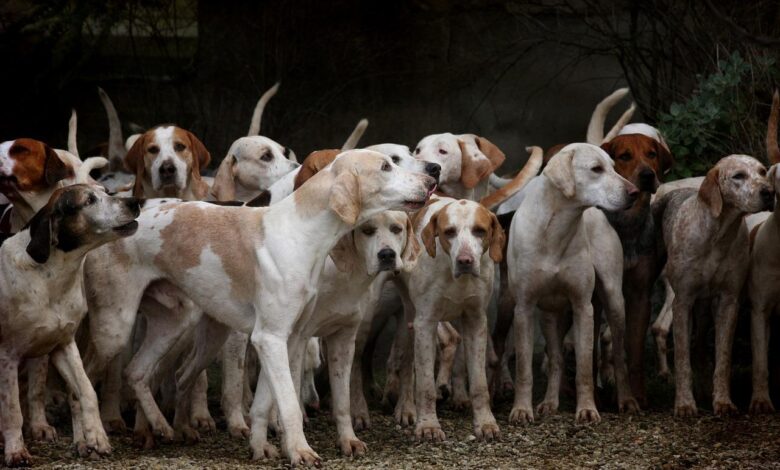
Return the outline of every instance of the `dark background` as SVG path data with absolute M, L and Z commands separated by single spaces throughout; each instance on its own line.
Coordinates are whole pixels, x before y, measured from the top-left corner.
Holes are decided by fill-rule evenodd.
M 82 157 L 108 137 L 107 121 L 95 88 L 101 85 L 115 102 L 127 138 L 132 122 L 143 128 L 170 121 L 195 132 L 212 152 L 214 168 L 233 140 L 245 134 L 257 98 L 278 79 L 283 86 L 267 108 L 260 133 L 292 148 L 301 158 L 314 149 L 339 147 L 362 116 L 371 120 L 361 145 L 391 142 L 413 145 L 426 134 L 441 132 L 472 132 L 489 138 L 509 155 L 508 170 L 525 158 L 524 146 L 583 140 L 592 107 L 616 87 L 630 85 L 641 110 L 637 115 L 654 124 L 674 102 L 684 102 L 697 87 L 697 77 L 718 71 L 718 60 L 736 51 L 746 58 L 777 56 L 780 2 L 642 1 L 609 2 L 593 0 L 540 2 L 440 0 L 292 0 L 241 2 L 195 0 L 111 2 L 88 0 L 32 2 L 10 0 L 0 7 L 0 141 L 28 135 L 64 149 L 71 107 L 79 113 L 79 147 Z M 764 125 L 776 71 L 760 69 L 751 62 L 753 80 L 742 85 L 752 102 L 740 120 L 755 120 L 757 128 L 736 136 L 726 131 L 728 144 L 747 153 L 762 151 L 760 129 Z M 616 109 L 613 119 L 628 106 L 628 99 Z

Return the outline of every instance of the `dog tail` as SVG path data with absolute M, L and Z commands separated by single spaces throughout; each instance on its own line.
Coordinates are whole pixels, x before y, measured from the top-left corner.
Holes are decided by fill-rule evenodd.
M 262 115 L 265 107 L 270 100 L 277 92 L 281 82 L 277 82 L 261 96 L 257 103 L 252 116 L 247 136 L 255 136 L 259 135 L 261 124 Z
M 626 124 L 631 120 L 636 109 L 636 103 L 632 101 L 632 103 L 628 110 L 625 111 L 604 138 L 602 143 L 607 142 L 615 138 Z
M 780 146 L 778 146 L 778 116 L 780 113 L 780 94 L 776 88 L 774 93 L 770 115 L 768 120 L 766 140 L 767 152 L 769 163 L 772 165 L 780 163 Z
M 494 173 L 491 173 L 489 177 L 489 184 L 494 187 L 498 189 L 502 188 L 511 182 L 513 178 L 506 178 L 500 177 Z
M 74 108 L 72 111 L 71 116 L 69 122 L 67 144 L 67 150 L 71 153 L 77 157 L 79 157 L 78 149 L 77 144 L 77 114 Z
M 118 171 L 123 168 L 123 159 L 127 152 L 124 143 L 122 132 L 121 123 L 115 107 L 111 99 L 102 88 L 98 87 L 98 93 L 105 110 L 109 126 L 108 149 L 108 157 L 111 170 Z
M 522 189 L 531 179 L 537 175 L 542 165 L 543 157 L 543 152 L 542 148 L 535 146 L 525 148 L 531 154 L 525 165 L 522 169 L 508 184 L 480 200 L 480 203 L 489 209 L 492 209 Z
M 90 184 L 94 182 L 90 176 L 90 172 L 95 169 L 105 167 L 110 162 L 103 157 L 90 157 L 85 159 L 76 172 L 76 184 Z
M 607 115 L 612 108 L 629 93 L 629 88 L 620 88 L 602 100 L 595 108 L 588 126 L 586 138 L 586 142 L 595 145 L 600 145 L 604 139 L 604 127 Z
M 367 119 L 364 118 L 359 121 L 354 129 L 346 141 L 341 148 L 342 151 L 351 150 L 356 148 L 366 129 L 369 123 Z

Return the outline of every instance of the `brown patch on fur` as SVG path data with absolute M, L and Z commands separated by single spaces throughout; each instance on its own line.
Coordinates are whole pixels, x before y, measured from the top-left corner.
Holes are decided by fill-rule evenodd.
M 698 197 L 709 209 L 713 217 L 717 218 L 721 214 L 723 203 L 719 180 L 719 168 L 716 166 L 708 172 L 698 192 Z
M 503 253 L 506 242 L 505 234 L 495 214 L 491 212 L 482 206 L 478 206 L 475 215 L 475 224 L 473 228 L 479 228 L 486 231 L 486 235 L 483 242 L 483 252 L 488 251 L 490 258 L 496 263 L 500 263 L 503 258 Z
M 327 149 L 312 152 L 307 156 L 294 180 L 294 190 L 296 190 L 313 176 L 332 162 L 342 151 L 339 149 Z
M 436 238 L 438 235 L 443 251 L 449 255 L 451 245 L 448 238 L 444 236 L 444 232 L 451 224 L 446 209 L 451 204 L 446 204 L 437 211 L 430 219 L 420 235 L 424 246 L 428 254 L 434 259 L 436 255 Z
M 543 160 L 543 167 L 545 167 L 551 158 L 563 149 L 567 144 L 557 144 L 551 147 L 544 151 Z
M 481 181 L 489 176 L 493 169 L 490 161 L 486 159 L 477 158 L 469 153 L 466 143 L 459 139 L 458 142 L 461 152 L 461 181 L 464 187 L 468 189 L 473 189 Z
M 231 282 L 231 293 L 235 298 L 248 301 L 253 298 L 258 280 L 256 276 L 256 260 L 248 253 L 253 253 L 254 247 L 264 239 L 264 228 L 262 224 L 262 212 L 254 209 L 212 206 L 207 208 L 194 204 L 184 204 L 176 207 L 173 219 L 169 225 L 160 231 L 162 242 L 161 250 L 155 259 L 155 264 L 165 271 L 182 272 L 200 265 L 201 254 L 208 247 L 220 258 L 222 266 Z M 183 226 L 197 228 L 193 230 L 182 230 Z
M 475 141 L 477 146 L 483 154 L 487 157 L 490 162 L 492 167 L 492 171 L 494 171 L 502 165 L 506 158 L 504 153 L 497 146 L 487 139 L 483 137 L 475 137 Z
M 74 171 L 61 160 L 54 150 L 41 141 L 27 138 L 21 138 L 15 140 L 9 149 L 9 156 L 14 162 L 13 174 L 16 180 L 14 186 L 20 191 L 40 191 L 51 188 L 59 181 L 74 175 Z M 0 184 L 0 188 L 5 189 L 4 185 Z
M 768 158 L 770 165 L 780 163 L 780 146 L 778 146 L 778 116 L 780 113 L 780 93 L 775 89 L 769 118 L 767 128 L 766 143 Z
M 614 160 L 616 172 L 633 183 L 638 187 L 640 186 L 640 172 L 649 169 L 655 173 L 657 179 L 661 179 L 663 174 L 669 170 L 673 164 L 673 159 L 671 154 L 661 143 L 650 137 L 640 134 L 627 134 L 618 136 L 601 146 L 610 156 Z

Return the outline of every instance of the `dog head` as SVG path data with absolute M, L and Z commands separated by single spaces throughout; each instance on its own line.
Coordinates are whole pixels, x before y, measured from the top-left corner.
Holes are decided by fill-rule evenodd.
M 372 217 L 348 234 L 343 236 L 331 252 L 331 257 L 340 271 L 348 272 L 362 265 L 369 276 L 374 276 L 382 271 L 400 272 L 401 270 L 410 271 L 415 264 L 421 250 L 407 213 L 399 211 L 386 211 Z
M 37 195 L 43 195 L 46 199 L 36 206 L 41 207 L 50 196 L 61 180 L 75 177 L 74 169 L 65 163 L 58 155 L 55 150 L 44 143 L 34 139 L 23 138 L 4 142 L 0 146 L 0 191 L 10 200 L 17 203 L 24 201 L 33 206 L 30 199 Z
M 207 167 L 210 161 L 210 155 L 200 140 L 191 132 L 173 125 L 163 125 L 147 131 L 135 140 L 125 157 L 125 164 L 130 171 L 136 175 L 133 194 L 136 197 L 186 197 L 187 188 L 189 187 L 194 198 L 203 199 L 207 196 L 208 186 L 201 178 L 201 169 Z
M 629 208 L 638 197 L 639 191 L 633 184 L 615 172 L 614 163 L 602 149 L 594 145 L 582 143 L 576 143 L 568 145 L 551 158 L 542 173 L 567 199 L 576 201 L 583 206 L 595 206 L 610 211 L 623 210 Z
M 233 143 L 217 171 L 211 193 L 219 200 L 234 200 L 236 196 L 236 182 L 242 186 L 254 192 L 266 189 L 285 175 L 301 165 L 289 158 L 293 155 L 290 149 L 266 137 L 259 136 L 241 137 Z
M 622 176 L 630 181 L 643 192 L 655 193 L 664 174 L 670 170 L 673 163 L 673 159 L 667 147 L 657 140 L 642 134 L 621 134 L 601 146 L 615 162 L 615 170 Z
M 26 249 L 27 253 L 38 263 L 46 263 L 53 248 L 67 253 L 78 249 L 88 250 L 108 242 L 132 235 L 139 225 L 135 220 L 140 212 L 140 200 L 133 198 L 121 198 L 109 196 L 102 188 L 93 185 L 77 184 L 56 190 L 45 207 L 34 216 L 27 226 L 30 231 L 30 241 Z
M 451 270 L 453 277 L 457 278 L 465 274 L 479 276 L 481 269 L 481 260 L 483 255 L 487 255 L 496 263 L 500 262 L 506 240 L 504 231 L 495 215 L 480 204 L 469 200 L 459 200 L 447 204 L 437 210 L 430 218 L 420 234 L 426 250 L 431 257 L 435 257 L 437 253 L 436 239 L 438 238 L 441 249 L 451 258 Z
M 436 186 L 435 180 L 429 176 L 404 169 L 393 163 L 389 157 L 381 153 L 367 150 L 352 150 L 340 154 L 331 164 L 329 169 L 333 182 L 330 186 L 329 206 L 346 224 L 353 225 L 385 210 L 417 210 L 423 206 Z
M 414 158 L 410 150 L 407 146 L 403 145 L 388 143 L 383 144 L 379 144 L 366 147 L 367 150 L 373 150 L 384 154 L 390 157 L 393 162 L 400 167 L 414 172 L 427 174 L 436 180 L 438 184 L 441 171 L 441 167 L 438 163 L 428 162 Z
M 436 163 L 441 167 L 439 181 L 440 186 L 448 193 L 455 192 L 449 189 L 453 185 L 459 185 L 467 189 L 473 189 L 482 181 L 488 178 L 490 174 L 502 164 L 505 159 L 505 155 L 500 149 L 487 139 L 471 134 L 454 135 L 450 133 L 430 135 L 422 139 L 415 148 L 414 157 L 429 163 Z
M 754 158 L 746 155 L 731 155 L 721 159 L 707 174 L 698 192 L 699 200 L 706 205 L 714 217 L 719 217 L 724 208 L 734 208 L 743 213 L 752 213 L 774 209 L 775 193 L 772 180 L 768 177 L 766 167 Z

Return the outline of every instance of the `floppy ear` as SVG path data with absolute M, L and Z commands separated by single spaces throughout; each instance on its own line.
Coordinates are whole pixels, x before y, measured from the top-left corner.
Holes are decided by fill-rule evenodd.
M 561 151 L 554 155 L 549 161 L 542 174 L 546 176 L 554 186 L 558 188 L 567 198 L 571 198 L 575 195 L 576 189 L 573 173 L 572 162 L 574 154 L 574 150 L 569 150 L 565 151 Z
M 472 189 L 478 185 L 480 181 L 488 177 L 492 170 L 491 162 L 486 158 L 480 158 L 470 153 L 467 148 L 466 144 L 462 140 L 458 139 L 458 144 L 461 151 L 461 181 L 464 187 L 468 189 Z
M 698 195 L 699 199 L 708 207 L 713 217 L 717 218 L 721 214 L 723 202 L 721 192 L 719 186 L 719 170 L 717 167 L 709 170 L 699 190 Z
M 767 174 L 767 178 L 770 182 L 775 190 L 776 194 L 779 192 L 780 186 L 778 179 L 778 164 L 773 164 L 770 168 Z
M 490 213 L 491 219 L 491 227 L 489 245 L 489 256 L 495 263 L 499 263 L 502 261 L 504 248 L 506 241 L 505 233 L 496 215 L 492 212 Z
M 135 180 L 133 188 L 133 197 L 140 198 L 144 196 L 143 181 L 145 174 L 145 167 L 144 158 L 147 136 L 146 132 L 138 138 L 135 141 L 128 151 L 124 158 L 125 165 L 131 173 L 135 173 Z
M 330 256 L 339 271 L 344 272 L 350 272 L 355 268 L 358 263 L 358 256 L 354 241 L 353 231 L 351 231 L 342 237 L 330 252 Z
M 185 131 L 190 141 L 193 157 L 193 162 L 191 170 L 192 181 L 191 182 L 193 195 L 198 199 L 204 199 L 208 196 L 209 187 L 207 183 L 201 179 L 201 168 L 206 168 L 210 162 L 210 154 L 200 140 L 195 135 L 188 131 Z
M 408 272 L 414 267 L 421 252 L 421 248 L 419 242 L 415 233 L 411 218 L 407 216 L 406 219 L 406 241 L 404 249 L 401 256 L 404 270 Z
M 424 228 L 421 234 L 423 244 L 428 254 L 434 259 L 436 255 L 436 238 L 438 231 L 437 223 L 438 221 L 438 211 L 429 220 L 428 224 Z
M 45 160 L 44 163 L 44 179 L 49 186 L 52 186 L 59 181 L 66 178 L 74 176 L 73 169 L 65 165 L 54 150 L 44 143 Z
M 475 137 L 475 141 L 480 151 L 489 159 L 491 166 L 491 171 L 494 171 L 504 163 L 506 156 L 497 146 L 487 139 L 483 137 Z
M 336 178 L 335 183 L 332 187 L 329 199 L 329 206 L 344 222 L 352 226 L 356 224 L 361 211 L 360 189 L 357 175 L 352 170 L 346 170 Z
M 656 147 L 657 158 L 659 159 L 661 170 L 661 174 L 664 175 L 668 173 L 671 169 L 674 164 L 674 160 L 672 155 L 670 151 L 667 146 L 663 143 L 656 141 L 655 145 Z
M 219 167 L 214 179 L 214 182 L 211 188 L 211 194 L 219 201 L 229 201 L 235 199 L 235 191 L 234 168 L 236 161 L 236 157 L 230 153 L 224 158 Z
M 53 234 L 56 227 L 53 227 L 52 220 L 51 209 L 47 206 L 37 212 L 30 221 L 28 225 L 30 232 L 30 241 L 26 247 L 26 251 L 31 258 L 37 263 L 42 264 L 46 262 L 50 255 L 51 247 L 57 243 L 56 238 Z

